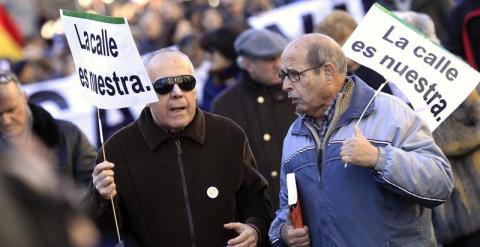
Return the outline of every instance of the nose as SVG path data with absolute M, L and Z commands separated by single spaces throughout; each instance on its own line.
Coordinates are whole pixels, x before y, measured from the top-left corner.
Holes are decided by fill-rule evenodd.
M 292 84 L 288 77 L 289 76 L 286 76 L 283 81 L 282 86 L 282 90 L 286 92 L 288 92 L 292 90 L 293 90 Z
M 172 98 L 173 97 L 176 98 L 183 97 L 183 92 L 178 85 L 179 84 L 174 84 L 174 86 L 170 94 Z
M 10 118 L 9 114 L 4 113 L 0 113 L 0 125 L 4 126 L 9 124 L 11 121 L 11 116 Z

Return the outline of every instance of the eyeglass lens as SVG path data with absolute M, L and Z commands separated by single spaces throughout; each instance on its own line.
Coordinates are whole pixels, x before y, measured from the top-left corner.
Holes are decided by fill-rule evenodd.
M 175 83 L 179 86 L 181 90 L 186 91 L 190 91 L 194 89 L 196 82 L 196 78 L 190 75 L 181 75 L 179 76 L 161 78 L 156 81 L 155 82 L 153 86 L 155 90 L 157 93 L 162 95 L 170 93 L 173 89 Z

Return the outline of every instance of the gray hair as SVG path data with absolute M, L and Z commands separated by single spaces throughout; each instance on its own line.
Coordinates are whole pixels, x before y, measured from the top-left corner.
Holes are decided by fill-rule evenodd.
M 6 84 L 12 82 L 13 82 L 16 84 L 20 87 L 20 83 L 21 84 L 18 78 L 13 72 L 7 71 L 0 71 L 0 84 Z
M 325 62 L 329 62 L 335 65 L 338 71 L 344 74 L 348 73 L 347 72 L 347 62 L 346 58 L 344 54 L 339 46 L 335 46 L 327 45 L 324 43 L 319 43 L 315 42 L 310 44 L 309 45 L 306 59 L 308 64 L 313 67 L 313 66 L 317 66 Z M 316 73 L 320 73 L 320 68 L 315 69 Z

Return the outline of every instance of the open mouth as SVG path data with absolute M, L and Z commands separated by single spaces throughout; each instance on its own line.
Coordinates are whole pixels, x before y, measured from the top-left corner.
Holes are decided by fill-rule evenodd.
M 178 113 L 182 111 L 186 110 L 186 107 L 172 107 L 171 109 L 170 107 L 170 112 L 174 113 Z

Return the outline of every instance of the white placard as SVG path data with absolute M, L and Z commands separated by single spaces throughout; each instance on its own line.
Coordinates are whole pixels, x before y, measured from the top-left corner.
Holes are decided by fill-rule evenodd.
M 379 4 L 374 4 L 342 48 L 347 57 L 376 71 L 395 84 L 409 100 L 420 117 L 425 120 L 432 131 L 456 109 L 474 89 L 480 81 L 480 74 L 464 62 L 424 36 Z
M 126 19 L 65 10 L 60 10 L 63 26 L 74 60 L 76 68 L 78 83 L 83 94 L 89 102 L 100 108 L 107 109 L 119 108 L 147 104 L 158 100 L 141 59 L 137 50 Z

